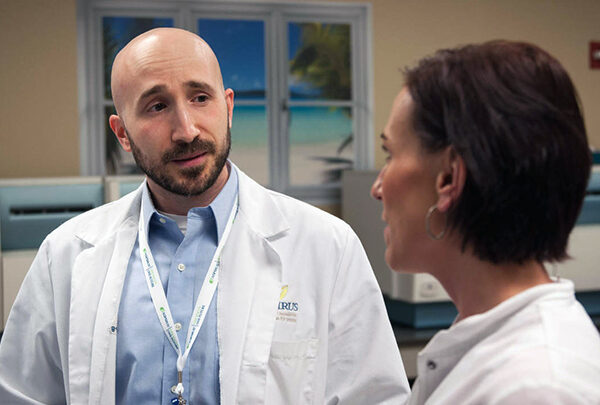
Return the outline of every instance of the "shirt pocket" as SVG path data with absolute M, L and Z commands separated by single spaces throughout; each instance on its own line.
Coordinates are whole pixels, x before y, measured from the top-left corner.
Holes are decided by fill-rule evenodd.
M 284 342 L 278 341 L 272 341 L 268 366 L 269 371 L 267 379 L 267 404 L 312 404 L 314 396 L 313 390 L 315 367 L 319 343 L 318 339 L 308 339 L 308 340 Z

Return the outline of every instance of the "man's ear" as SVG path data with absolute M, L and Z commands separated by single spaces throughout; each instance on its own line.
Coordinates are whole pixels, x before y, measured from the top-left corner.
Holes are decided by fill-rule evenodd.
M 452 146 L 448 146 L 442 153 L 441 160 L 441 169 L 436 178 L 436 189 L 438 196 L 437 207 L 440 212 L 447 212 L 458 200 L 463 190 L 466 179 L 466 167 L 463 159 Z
M 232 127 L 232 121 L 234 105 L 234 91 L 229 88 L 225 90 L 225 98 L 227 106 L 228 118 L 229 127 Z
M 109 124 L 112 130 L 116 136 L 119 142 L 123 148 L 126 152 L 131 152 L 131 146 L 129 140 L 127 136 L 125 127 L 121 119 L 118 115 L 113 114 L 109 118 Z

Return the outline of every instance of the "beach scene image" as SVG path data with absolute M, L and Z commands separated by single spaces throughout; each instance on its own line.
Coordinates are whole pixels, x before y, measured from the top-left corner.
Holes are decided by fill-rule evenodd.
M 287 82 L 285 107 L 277 111 L 268 111 L 268 97 L 278 89 L 268 89 L 265 55 L 265 23 L 261 20 L 204 19 L 197 19 L 197 33 L 209 43 L 219 59 L 225 87 L 232 88 L 236 94 L 233 118 L 231 159 L 248 175 L 263 185 L 270 186 L 269 134 L 286 137 L 289 148 L 282 160 L 287 163 L 289 176 L 284 182 L 290 186 L 334 185 L 339 183 L 342 170 L 352 168 L 354 158 L 350 55 L 350 26 L 346 24 L 287 23 Z M 105 72 L 105 120 L 113 111 L 110 95 L 110 68 L 117 52 L 132 38 L 150 28 L 173 25 L 173 19 L 163 18 L 103 17 Z M 127 174 L 138 173 L 131 155 L 122 151 L 110 129 L 106 124 L 106 165 L 108 174 Z M 276 114 L 277 128 L 268 128 L 272 117 L 268 114 Z

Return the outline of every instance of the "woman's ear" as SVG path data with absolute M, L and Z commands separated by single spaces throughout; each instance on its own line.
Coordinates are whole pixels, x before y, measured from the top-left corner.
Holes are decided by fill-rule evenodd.
M 438 196 L 437 207 L 440 212 L 447 212 L 459 198 L 462 192 L 466 179 L 466 167 L 463 159 L 452 146 L 448 146 L 442 153 L 441 160 L 441 169 L 436 178 L 436 189 Z

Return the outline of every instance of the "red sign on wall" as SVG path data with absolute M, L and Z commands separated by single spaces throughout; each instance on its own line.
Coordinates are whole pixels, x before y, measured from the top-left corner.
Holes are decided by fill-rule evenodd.
M 590 68 L 593 69 L 600 69 L 600 41 L 591 41 L 590 44 Z

